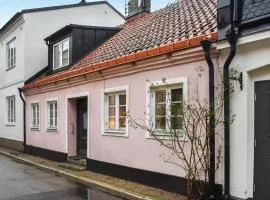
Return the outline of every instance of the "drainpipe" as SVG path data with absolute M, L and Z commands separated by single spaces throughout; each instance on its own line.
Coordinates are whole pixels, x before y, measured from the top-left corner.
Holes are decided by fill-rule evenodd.
M 225 198 L 228 199 L 230 195 L 230 83 L 229 68 L 232 61 L 235 56 L 236 52 L 237 34 L 233 30 L 227 37 L 228 41 L 230 45 L 230 53 L 225 63 L 223 68 L 224 94 L 224 131 L 225 151 L 225 186 L 224 190 L 225 194 Z
M 214 66 L 213 62 L 211 58 L 211 48 L 212 42 L 208 40 L 205 40 L 201 42 L 201 44 L 205 53 L 205 58 L 208 65 L 209 71 L 209 105 L 210 117 L 209 122 L 210 128 L 209 126 L 210 136 L 209 140 L 210 152 L 210 162 L 209 179 L 210 199 L 214 199 L 216 190 L 215 187 L 215 136 L 215 93 L 214 76 L 215 78 L 214 71 Z
M 21 100 L 22 100 L 23 104 L 23 140 L 24 150 L 25 152 L 26 142 L 26 104 L 25 100 L 22 95 L 23 90 L 21 89 L 23 88 L 18 88 Z
M 226 35 L 226 37 L 230 45 L 230 52 L 228 57 L 224 64 L 223 69 L 224 92 L 224 141 L 225 145 L 224 149 L 225 175 L 225 182 L 224 191 L 225 199 L 230 199 L 230 79 L 229 68 L 234 57 L 235 57 L 238 37 L 238 31 L 237 24 L 239 20 L 239 0 L 235 0 L 231 2 L 233 15 L 231 16 L 232 18 L 230 33 Z

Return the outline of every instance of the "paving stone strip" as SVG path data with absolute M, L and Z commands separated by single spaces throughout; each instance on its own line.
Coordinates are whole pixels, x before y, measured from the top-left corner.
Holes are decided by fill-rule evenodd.
M 11 150 L 0 147 L 0 153 L 22 163 L 34 166 L 40 169 L 56 173 L 57 174 L 65 176 L 79 183 L 85 184 L 91 188 L 100 190 L 122 198 L 130 200 L 186 200 L 187 198 L 183 196 L 162 190 L 155 188 L 132 182 L 92 172 L 87 170 L 81 171 L 74 171 L 67 169 L 63 168 L 59 163 L 51 161 L 38 157 L 25 154 Z

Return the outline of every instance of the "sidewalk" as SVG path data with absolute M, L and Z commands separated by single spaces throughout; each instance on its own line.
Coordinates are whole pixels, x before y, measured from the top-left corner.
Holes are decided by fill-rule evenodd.
M 83 171 L 74 171 L 61 167 L 59 163 L 47 160 L 42 158 L 29 155 L 18 152 L 0 147 L 0 153 L 11 158 L 15 160 L 26 164 L 35 166 L 40 169 L 56 173 L 60 175 L 65 176 L 77 182 L 84 184 L 88 186 L 114 195 L 120 197 L 131 200 L 185 200 L 187 199 L 183 196 L 158 189 L 150 187 L 136 183 L 123 180 L 91 172 L 87 170 Z

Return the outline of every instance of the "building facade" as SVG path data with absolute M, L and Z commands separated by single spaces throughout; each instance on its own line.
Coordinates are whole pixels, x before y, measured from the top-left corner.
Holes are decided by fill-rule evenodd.
M 4 109 L 0 113 L 0 145 L 2 146 L 15 148 L 19 150 L 23 149 L 22 144 L 24 140 L 24 126 L 23 105 L 18 88 L 23 87 L 25 82 L 35 74 L 48 65 L 48 48 L 43 39 L 67 25 L 74 24 L 89 26 L 105 26 L 114 27 L 118 26 L 124 22 L 124 17 L 107 2 L 101 1 L 99 2 L 86 3 L 82 2 L 77 4 L 35 9 L 24 10 L 16 14 L 0 31 L 0 41 L 1 45 L 0 50 L 0 106 Z
M 176 166 L 165 162 L 161 155 L 167 156 L 171 153 L 165 149 L 146 132 L 130 126 L 127 114 L 137 119 L 145 119 L 145 112 L 149 116 L 160 111 L 160 105 L 167 106 L 164 99 L 176 97 L 174 104 L 184 99 L 194 99 L 198 96 L 202 99 L 207 99 L 209 83 L 208 68 L 200 42 L 204 40 L 216 41 L 217 33 L 216 12 L 216 5 L 214 1 L 205 2 L 184 0 L 173 4 L 153 13 L 148 13 L 149 8 L 130 16 L 119 32 L 77 63 L 67 69 L 46 74 L 34 80 L 23 88 L 26 102 L 26 144 L 28 153 L 42 156 L 59 161 L 65 161 L 70 157 L 83 158 L 87 160 L 87 168 L 92 171 L 143 183 L 175 192 L 186 193 L 186 185 L 185 172 Z M 170 124 L 164 123 L 164 116 L 155 114 L 155 129 L 165 130 Z M 223 184 L 222 170 L 218 170 L 216 178 L 216 184 Z M 199 67 L 205 68 L 200 79 L 196 71 Z M 190 25 L 183 22 L 181 16 L 190 19 Z M 217 64 L 215 51 L 213 48 L 212 61 Z M 196 24 L 200 27 L 194 28 L 191 24 Z M 204 7 L 204 13 L 200 8 Z M 169 97 L 167 94 L 174 95 Z
M 230 154 L 229 175 L 229 194 L 234 199 L 246 199 L 265 200 L 270 198 L 269 187 L 269 182 L 270 178 L 269 173 L 269 153 L 268 149 L 269 145 L 269 85 L 270 75 L 269 66 L 270 62 L 269 55 L 270 51 L 269 24 L 270 5 L 268 1 L 254 1 L 250 0 L 238 1 L 225 1 L 223 0 L 218 2 L 219 28 L 219 41 L 217 47 L 220 52 L 220 63 L 225 63 L 232 49 L 226 39 L 226 33 L 230 38 L 233 34 L 237 41 L 237 49 L 236 54 L 229 68 L 237 71 L 237 75 L 231 78 L 231 83 L 235 86 L 235 91 L 230 96 L 230 116 L 236 115 L 234 121 L 230 127 L 230 131 L 229 150 Z

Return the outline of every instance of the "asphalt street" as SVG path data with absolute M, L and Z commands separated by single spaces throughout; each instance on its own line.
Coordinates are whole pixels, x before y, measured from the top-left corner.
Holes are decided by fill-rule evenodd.
M 63 177 L 58 176 L 52 173 L 45 172 L 34 167 L 23 164 L 16 162 L 11 159 L 4 156 L 0 155 L 0 200 L 86 200 L 120 200 L 120 199 L 99 191 L 96 191 L 78 184 L 74 183 Z

